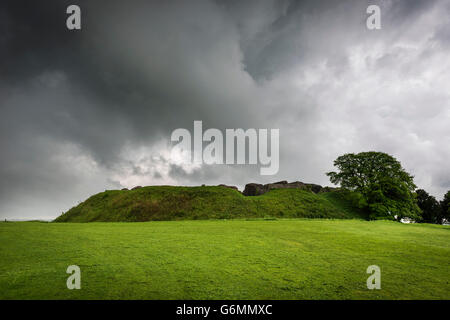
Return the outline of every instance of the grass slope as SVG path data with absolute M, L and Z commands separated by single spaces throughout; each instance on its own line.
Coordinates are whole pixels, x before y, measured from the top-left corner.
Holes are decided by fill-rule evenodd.
M 90 222 L 94 221 L 115 222 L 133 222 L 157 220 L 212 219 L 252 218 L 360 218 L 365 216 L 351 205 L 351 201 L 347 199 L 348 194 L 344 192 L 332 192 L 316 194 L 307 191 L 295 189 L 285 189 L 273 190 L 263 195 L 254 197 L 247 197 L 232 189 L 218 186 L 193 187 L 151 186 L 133 190 L 115 190 L 102 192 L 93 196 L 56 219 L 57 222 Z
M 450 227 L 421 224 L 407 225 L 386 221 L 301 219 L 291 220 L 237 220 L 174 221 L 157 221 L 141 223 L 46 223 L 30 222 L 0 223 L 0 299 L 450 299 Z M 81 267 L 81 290 L 67 290 L 66 285 L 66 268 L 73 264 Z M 374 264 L 381 268 L 381 290 L 366 289 L 367 267 Z

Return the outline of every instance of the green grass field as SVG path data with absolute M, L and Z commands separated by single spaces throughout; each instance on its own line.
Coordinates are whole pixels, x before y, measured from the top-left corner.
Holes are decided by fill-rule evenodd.
M 0 299 L 450 299 L 450 227 L 420 224 L 408 225 L 385 221 L 298 219 L 284 220 L 233 220 L 157 221 L 138 223 L 50 223 L 28 222 L 0 223 Z M 81 290 L 66 289 L 66 267 L 73 264 L 81 267 Z M 381 290 L 368 290 L 366 286 L 366 267 L 374 264 L 381 268 Z

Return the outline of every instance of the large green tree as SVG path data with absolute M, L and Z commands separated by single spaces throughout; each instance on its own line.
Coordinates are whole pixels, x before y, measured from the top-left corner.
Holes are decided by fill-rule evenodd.
M 370 152 L 363 152 L 356 154 L 351 153 L 340 156 L 334 162 L 334 166 L 338 168 L 338 172 L 328 172 L 327 175 L 333 184 L 340 184 L 342 188 L 348 189 L 361 194 L 363 200 L 361 205 L 368 209 L 370 214 L 370 219 L 394 219 L 395 215 L 399 219 L 403 217 L 409 217 L 417 220 L 421 220 L 420 213 L 421 213 L 416 201 L 414 191 L 416 187 L 413 181 L 413 177 L 403 169 L 400 163 L 393 157 L 385 153 L 372 151 Z

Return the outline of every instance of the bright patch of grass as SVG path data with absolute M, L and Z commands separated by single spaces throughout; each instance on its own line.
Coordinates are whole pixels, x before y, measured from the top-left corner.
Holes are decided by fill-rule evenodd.
M 33 222 L 0 223 L 0 299 L 450 299 L 450 227 L 420 224 L 408 225 L 385 221 L 337 220 L 234 220 L 174 221 L 135 223 L 44 223 Z M 67 290 L 66 285 L 66 267 L 73 264 L 81 266 L 81 290 Z M 381 268 L 381 290 L 367 290 L 366 285 L 366 267 L 374 264 Z

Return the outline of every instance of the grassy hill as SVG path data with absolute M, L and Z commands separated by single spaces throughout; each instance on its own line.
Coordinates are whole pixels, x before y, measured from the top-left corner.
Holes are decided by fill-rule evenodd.
M 218 219 L 250 218 L 365 218 L 364 214 L 353 205 L 348 193 L 341 191 L 334 191 L 315 194 L 309 191 L 294 189 L 284 189 L 272 190 L 260 196 L 245 196 L 236 190 L 220 186 L 185 187 L 165 186 L 151 186 L 132 190 L 111 190 L 96 194 L 77 206 L 71 209 L 56 219 L 55 222 L 139 222 L 155 220 Z

